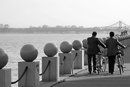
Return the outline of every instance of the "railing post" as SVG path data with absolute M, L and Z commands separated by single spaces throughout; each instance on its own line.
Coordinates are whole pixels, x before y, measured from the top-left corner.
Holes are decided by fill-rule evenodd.
M 19 79 L 20 77 L 24 71 L 27 66 L 28 68 L 28 69 L 24 76 L 22 78 L 18 83 L 18 86 L 21 87 L 38 87 L 39 85 L 39 62 L 19 62 L 18 65 L 18 75 Z
M 0 69 L 0 87 L 11 87 L 11 69 Z
M 83 69 L 84 67 L 84 59 L 82 55 L 82 49 L 81 51 L 82 46 L 81 42 L 79 40 L 75 40 L 72 42 L 72 46 L 74 50 L 71 51 L 73 60 L 73 69 Z
M 72 66 L 73 62 L 72 58 L 71 53 L 59 53 L 60 65 L 59 64 L 60 68 L 60 73 L 61 75 L 68 74 L 72 74 Z
M 73 50 L 71 51 L 74 64 L 74 69 L 83 69 L 84 67 L 84 59 L 82 55 L 82 51 L 80 50 Z
M 18 81 L 18 87 L 38 87 L 39 85 L 39 62 L 33 62 L 36 58 L 38 54 L 38 52 L 36 48 L 32 45 L 30 44 L 26 44 L 28 45 L 24 45 L 21 50 L 20 53 L 21 56 L 24 61 L 23 62 L 19 62 L 18 65 L 18 78 L 22 78 Z M 23 74 L 24 72 L 24 76 Z
M 8 56 L 4 51 L 4 50 L 0 48 L 0 87 L 11 87 L 11 70 L 10 68 L 6 69 L 8 68 L 3 68 L 8 62 Z
M 88 60 L 87 55 L 86 51 L 87 53 L 87 49 L 83 49 L 85 50 L 82 50 L 82 54 L 84 59 L 84 65 L 88 65 Z
M 45 73 L 43 74 L 42 75 L 42 81 L 44 82 L 55 81 L 59 81 L 59 58 L 58 57 L 54 57 L 57 53 L 58 50 L 56 46 L 52 43 L 47 43 L 44 48 L 44 52 L 46 56 L 47 54 L 47 57 L 42 57 L 42 72 L 46 69 Z M 49 60 L 50 62 L 50 63 L 48 67 L 47 69 L 47 67 Z
M 42 71 L 44 71 L 47 65 L 48 61 L 50 61 L 50 64 L 46 71 L 42 76 L 42 82 L 46 82 L 55 81 L 59 81 L 59 66 L 58 68 L 59 64 L 59 58 L 57 57 L 42 57 Z

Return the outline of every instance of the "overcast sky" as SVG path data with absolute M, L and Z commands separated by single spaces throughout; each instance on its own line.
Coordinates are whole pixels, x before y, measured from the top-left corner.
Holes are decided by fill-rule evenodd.
M 101 26 L 105 26 L 110 25 L 120 20 L 126 23 L 126 24 L 130 24 L 130 0 L 0 0 L 0 24 L 8 24 L 12 27 L 28 27 L 32 25 L 33 26 L 41 26 L 45 24 L 46 25 L 52 26 L 61 25 L 65 26 L 66 25 L 74 25 L 88 27 Z

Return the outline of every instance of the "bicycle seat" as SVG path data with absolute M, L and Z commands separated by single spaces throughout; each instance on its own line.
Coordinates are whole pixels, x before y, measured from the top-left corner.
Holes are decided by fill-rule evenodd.
M 124 56 L 124 51 L 123 50 L 119 50 L 117 53 L 117 55 L 120 54 L 122 56 Z
M 100 53 L 99 51 L 97 55 L 102 55 L 101 51 Z
M 122 54 L 122 52 L 120 50 L 116 53 L 118 54 Z

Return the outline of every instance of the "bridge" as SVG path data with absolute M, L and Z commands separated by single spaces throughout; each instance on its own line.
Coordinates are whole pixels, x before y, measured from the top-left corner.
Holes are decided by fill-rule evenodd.
M 130 29 L 130 25 L 127 24 L 121 21 L 119 21 L 117 22 L 107 26 L 99 27 L 102 29 L 114 29 L 125 30 L 129 30 Z
M 113 31 L 117 33 L 118 34 L 125 35 L 129 33 L 130 33 L 130 25 L 127 24 L 121 21 L 118 21 L 118 22 L 111 24 L 111 25 L 99 27 L 99 30 L 106 31 L 104 32 L 109 33 L 111 31 Z

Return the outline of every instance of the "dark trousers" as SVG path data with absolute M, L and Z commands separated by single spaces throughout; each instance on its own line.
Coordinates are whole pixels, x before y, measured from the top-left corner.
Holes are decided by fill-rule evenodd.
M 96 69 L 96 55 L 89 55 L 88 53 L 88 70 L 90 74 L 92 70 L 92 64 L 91 63 L 93 58 L 93 71 L 97 70 Z
M 109 73 L 113 73 L 114 71 L 115 62 L 116 56 L 108 56 L 108 61 L 109 69 Z

